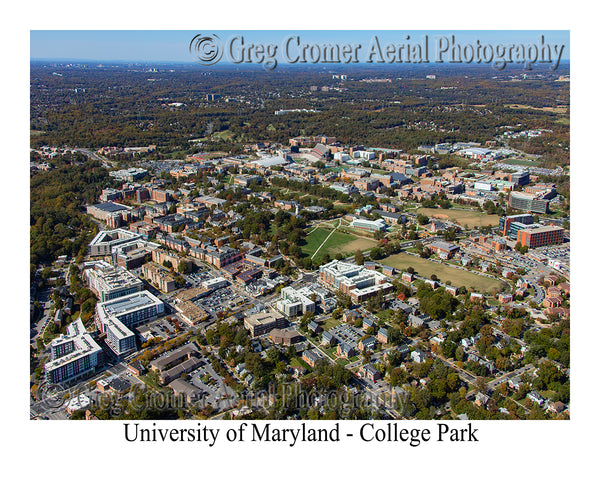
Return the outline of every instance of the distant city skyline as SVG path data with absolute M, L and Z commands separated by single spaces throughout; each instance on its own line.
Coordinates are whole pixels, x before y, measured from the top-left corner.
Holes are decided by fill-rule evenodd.
M 344 43 L 369 45 L 375 34 L 383 42 L 396 44 L 405 43 L 417 43 L 427 34 L 432 45 L 437 37 L 454 35 L 457 42 L 463 44 L 474 44 L 478 41 L 487 44 L 537 44 L 543 34 L 546 42 L 564 46 L 561 61 L 568 61 L 570 57 L 570 32 L 563 30 L 429 30 L 355 30 L 335 30 L 331 31 L 311 30 L 266 30 L 260 31 L 226 30 L 179 31 L 107 30 L 66 31 L 32 30 L 30 34 L 30 60 L 59 60 L 133 62 L 157 62 L 194 63 L 189 51 L 190 41 L 198 34 L 217 34 L 224 43 L 235 35 L 243 35 L 246 43 L 282 45 L 284 39 L 290 35 L 299 35 L 304 43 Z M 229 64 L 226 54 L 220 63 Z

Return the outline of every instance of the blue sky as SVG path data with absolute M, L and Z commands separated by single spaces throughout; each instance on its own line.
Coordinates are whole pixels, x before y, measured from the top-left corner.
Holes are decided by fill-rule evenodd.
M 474 43 L 478 40 L 482 43 L 497 44 L 517 44 L 538 43 L 541 35 L 544 35 L 546 43 L 565 45 L 562 61 L 570 58 L 569 43 L 569 31 L 559 30 L 535 31 L 471 31 L 463 30 L 445 31 L 427 30 L 415 31 L 401 30 L 397 31 L 383 30 L 345 31 L 341 30 L 321 31 L 300 30 L 296 31 L 246 31 L 240 30 L 222 31 L 145 31 L 141 30 L 81 31 L 55 31 L 30 31 L 30 59 L 68 59 L 105 61 L 188 62 L 192 60 L 188 49 L 191 39 L 198 33 L 206 34 L 211 33 L 217 34 L 224 41 L 237 34 L 243 35 L 247 43 L 269 43 L 280 45 L 288 35 L 300 35 L 302 42 L 345 43 L 357 43 L 368 45 L 376 33 L 381 42 L 403 42 L 408 34 L 415 44 L 428 34 L 431 47 L 436 44 L 435 35 L 455 35 L 457 43 Z

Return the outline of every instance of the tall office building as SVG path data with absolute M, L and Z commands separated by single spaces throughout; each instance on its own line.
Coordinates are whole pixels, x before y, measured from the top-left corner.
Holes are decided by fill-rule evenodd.
M 537 213 L 547 213 L 549 209 L 549 200 L 543 199 L 541 194 L 537 194 L 518 192 L 510 192 L 509 204 L 512 208 Z
M 525 226 L 534 224 L 534 216 L 530 214 L 522 214 L 518 215 L 507 216 L 501 217 L 499 221 L 499 229 L 503 236 L 508 236 L 511 238 L 516 239 L 517 231 L 523 228 L 519 228 L 521 225 Z
M 562 244 L 564 240 L 564 228 L 556 226 L 543 226 L 541 227 L 524 229 L 519 231 L 517 237 L 517 242 L 530 248 L 534 248 L 554 244 Z

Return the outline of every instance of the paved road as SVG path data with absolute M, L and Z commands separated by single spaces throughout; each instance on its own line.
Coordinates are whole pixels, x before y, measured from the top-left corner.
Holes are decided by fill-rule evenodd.
M 542 303 L 545 297 L 545 293 L 543 288 L 542 288 L 538 285 L 534 283 L 533 282 L 532 286 L 535 292 L 533 299 L 533 301 L 537 303 L 538 305 Z
M 521 375 L 531 370 L 535 369 L 535 365 L 529 364 L 515 371 L 506 373 L 501 376 L 496 378 L 488 383 L 488 388 L 494 389 L 503 383 L 513 378 Z
M 51 297 L 52 289 L 41 291 L 37 293 L 37 298 L 40 303 L 41 314 L 39 319 L 35 323 L 33 327 L 35 330 L 36 334 L 30 338 L 31 344 L 36 345 L 37 338 L 42 335 L 43 331 L 50 320 L 50 308 L 52 304 Z
M 106 168 L 114 168 L 115 166 L 115 162 L 109 160 L 105 157 L 98 154 L 88 149 L 83 148 L 75 149 L 75 150 L 87 156 L 88 158 L 102 162 L 103 166 Z
M 440 356 L 430 352 L 433 357 L 438 359 L 446 366 L 456 371 L 461 379 L 472 385 L 476 385 L 475 384 L 477 377 L 469 372 L 457 366 L 452 362 Z

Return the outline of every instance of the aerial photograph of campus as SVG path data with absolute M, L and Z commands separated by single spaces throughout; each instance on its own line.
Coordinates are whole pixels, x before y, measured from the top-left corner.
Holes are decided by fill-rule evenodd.
M 437 32 L 365 34 L 339 31 L 326 42 L 327 32 L 223 31 L 211 37 L 183 31 L 171 32 L 184 54 L 170 61 L 106 59 L 37 58 L 33 46 L 66 32 L 32 31 L 30 69 L 30 419 L 35 420 L 210 420 L 568 420 L 570 416 L 570 69 L 567 31 L 525 32 L 526 42 L 536 47 L 536 60 L 522 57 L 527 48 L 514 41 L 502 57 L 487 44 L 510 43 L 501 31 L 463 32 L 434 39 Z M 120 32 L 129 39 L 149 32 Z

